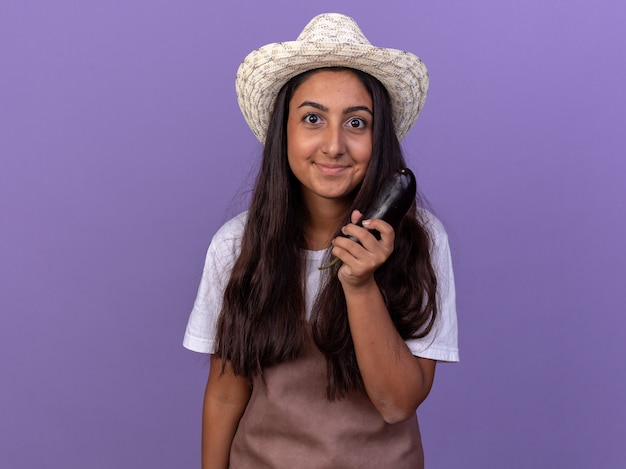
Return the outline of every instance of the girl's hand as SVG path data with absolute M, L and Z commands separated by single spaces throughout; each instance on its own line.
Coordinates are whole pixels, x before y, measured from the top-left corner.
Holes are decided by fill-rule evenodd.
M 335 238 L 332 243 L 333 245 L 332 254 L 341 260 L 343 264 L 338 272 L 338 277 L 344 287 L 357 288 L 365 286 L 372 280 L 375 270 L 383 264 L 393 252 L 395 236 L 393 228 L 383 220 L 378 219 L 364 220 L 362 228 L 356 224 L 363 215 L 356 209 L 351 215 L 351 223 L 341 228 L 344 234 L 356 238 L 361 244 L 342 236 Z M 380 240 L 378 240 L 367 229 L 376 229 L 380 234 Z

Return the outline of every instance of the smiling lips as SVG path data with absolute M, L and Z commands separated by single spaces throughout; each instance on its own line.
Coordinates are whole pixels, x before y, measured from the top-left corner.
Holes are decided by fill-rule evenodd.
M 319 171 L 324 174 L 329 175 L 336 175 L 340 173 L 348 168 L 348 166 L 342 165 L 327 165 L 319 163 L 314 163 L 314 164 Z

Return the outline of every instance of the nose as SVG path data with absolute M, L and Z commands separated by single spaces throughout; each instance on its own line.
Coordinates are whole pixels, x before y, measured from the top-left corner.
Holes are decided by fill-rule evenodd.
M 332 158 L 336 158 L 346 153 L 346 147 L 345 136 L 341 125 L 329 125 L 324 131 L 321 149 L 322 153 Z

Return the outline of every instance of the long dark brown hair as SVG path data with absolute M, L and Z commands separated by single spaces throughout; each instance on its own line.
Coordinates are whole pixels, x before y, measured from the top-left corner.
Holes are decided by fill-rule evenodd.
M 304 292 L 304 263 L 306 210 L 301 197 L 300 184 L 291 171 L 288 164 L 286 127 L 290 101 L 296 89 L 316 70 L 311 70 L 290 80 L 279 92 L 268 128 L 261 165 L 256 181 L 242 239 L 241 250 L 232 270 L 224 295 L 222 310 L 218 322 L 218 356 L 231 362 L 234 372 L 251 380 L 265 368 L 301 356 L 310 334 L 326 359 L 328 375 L 327 391 L 330 399 L 338 398 L 363 387 L 349 328 L 345 299 L 337 274 L 338 267 L 326 271 L 324 284 L 314 304 L 309 322 L 306 318 Z M 396 232 L 394 252 L 374 274 L 384 298 L 392 320 L 402 338 L 424 337 L 431 329 L 437 314 L 436 292 L 437 282 L 429 255 L 430 239 L 414 204 Z M 355 191 L 351 208 L 337 230 L 349 221 L 349 215 L 353 209 L 369 207 L 387 176 L 406 165 L 393 125 L 390 101 L 385 87 L 374 77 L 353 69 L 372 97 L 374 114 L 372 155 L 363 181 Z

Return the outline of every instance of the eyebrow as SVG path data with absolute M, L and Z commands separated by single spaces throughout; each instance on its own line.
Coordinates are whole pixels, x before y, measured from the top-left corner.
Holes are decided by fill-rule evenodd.
M 373 112 L 367 106 L 363 106 L 359 105 L 360 106 L 352 106 L 347 108 L 343 110 L 343 114 L 347 114 L 352 113 L 358 111 L 364 111 L 368 113 L 373 116 Z M 315 102 L 309 101 L 305 101 L 299 105 L 298 108 L 303 108 L 301 107 L 309 106 L 320 110 L 324 112 L 329 112 L 329 108 L 321 104 Z

